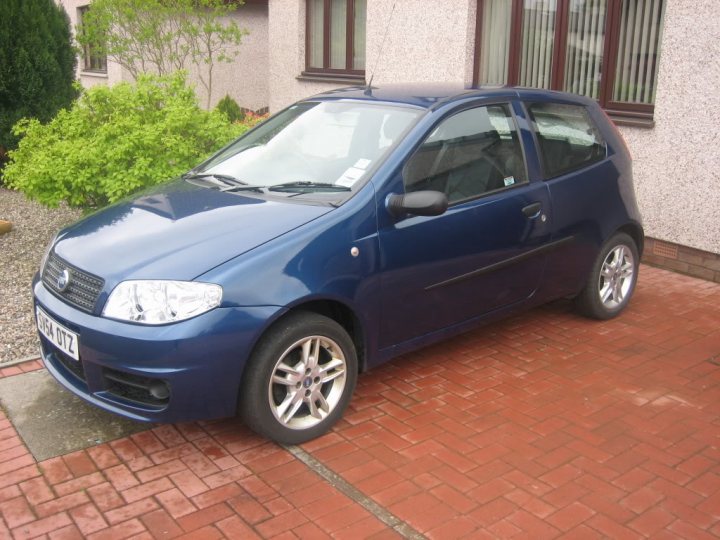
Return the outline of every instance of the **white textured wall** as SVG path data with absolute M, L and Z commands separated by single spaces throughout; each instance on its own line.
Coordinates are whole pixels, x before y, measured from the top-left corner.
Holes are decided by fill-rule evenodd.
M 473 50 L 475 35 L 475 16 L 477 0 L 368 0 L 367 27 L 367 79 L 376 67 L 373 84 L 404 82 L 450 82 L 469 83 L 472 79 Z M 382 54 L 378 56 L 387 29 L 387 36 Z
M 476 0 L 368 0 L 367 13 L 366 77 L 369 81 L 371 72 L 377 66 L 373 83 L 453 81 L 458 82 L 471 82 L 472 74 Z M 270 0 L 270 110 L 274 112 L 297 100 L 323 91 L 349 85 L 346 83 L 329 83 L 296 79 L 305 68 L 305 0 Z M 378 63 L 378 53 L 387 28 L 388 32 L 383 54 Z
M 269 0 L 269 79 L 270 111 L 275 112 L 300 99 L 323 91 L 347 85 L 343 84 L 302 81 L 296 80 L 305 67 L 305 0 Z
M 212 106 L 227 94 L 234 98 L 242 108 L 257 110 L 267 107 L 269 102 L 268 89 L 269 82 L 267 74 L 268 58 L 268 6 L 262 2 L 249 2 L 236 10 L 231 16 L 239 26 L 250 33 L 244 37 L 239 49 L 239 55 L 234 63 L 216 63 L 213 78 L 213 95 Z M 108 71 L 106 75 L 82 72 L 82 58 L 78 59 L 78 78 L 86 88 L 97 84 L 114 84 L 118 82 L 132 80 L 131 75 L 114 62 L 108 60 Z M 78 21 L 77 7 L 91 4 L 91 0 L 57 0 L 67 11 L 74 29 Z M 205 88 L 197 81 L 195 84 L 200 103 L 204 106 L 206 98 Z M 190 82 L 194 82 L 196 76 L 190 71 Z
M 656 125 L 653 129 L 621 128 L 634 157 L 636 190 L 648 235 L 657 238 L 720 254 L 720 110 L 713 96 L 720 85 L 720 5 L 717 0 L 668 0 L 666 9 L 655 114 Z M 374 84 L 422 81 L 451 81 L 468 83 L 472 77 L 476 0 L 368 0 L 367 33 L 367 78 L 377 64 Z M 275 111 L 301 98 L 346 84 L 303 81 L 297 79 L 305 66 L 305 0 L 269 0 L 268 18 L 262 5 L 244 5 L 236 15 L 240 24 L 252 32 L 243 43 L 241 57 L 233 66 L 222 66 L 218 73 L 216 99 L 228 92 L 243 106 L 254 110 L 269 104 L 271 111 Z M 80 74 L 84 85 L 122 80 L 121 69 L 109 63 L 107 79 Z M 88 0 L 59 0 L 67 9 L 74 23 L 77 7 Z M 384 52 L 378 64 L 378 53 L 389 20 L 390 25 Z M 393 2 L 397 7 L 390 21 Z
M 720 110 L 714 95 L 720 83 L 720 3 L 716 0 L 668 0 L 666 10 L 655 115 L 656 124 L 653 129 L 621 128 L 634 158 L 636 190 L 646 229 L 649 236 L 720 254 Z M 476 0 L 368 0 L 367 35 L 367 79 L 377 63 L 374 84 L 419 81 L 442 81 L 469 82 L 472 78 Z M 312 83 L 295 79 L 304 68 L 305 0 L 270 0 L 270 104 L 272 112 L 296 100 L 321 91 L 344 85 Z M 389 20 L 390 24 L 384 51 L 378 64 L 378 53 Z M 390 21 L 390 14 L 394 2 L 397 7 Z
M 621 128 L 633 156 L 635 185 L 647 235 L 660 239 L 720 254 L 720 109 L 716 95 L 720 82 L 720 2 L 716 0 L 671 0 L 666 3 L 665 19 L 653 129 Z
M 250 32 L 243 37 L 239 50 L 239 54 L 233 63 L 218 63 L 215 68 L 213 84 L 213 106 L 223 97 L 228 94 L 236 100 L 240 106 L 254 111 L 268 107 L 269 103 L 268 56 L 268 5 L 261 3 L 247 3 L 239 7 L 232 15 L 239 27 Z M 207 96 L 204 89 L 198 82 L 197 92 L 203 105 Z

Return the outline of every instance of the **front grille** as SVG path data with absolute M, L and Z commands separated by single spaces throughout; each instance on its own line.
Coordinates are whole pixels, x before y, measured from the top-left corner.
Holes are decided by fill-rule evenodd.
M 92 313 L 96 302 L 104 284 L 104 280 L 96 276 L 87 273 L 71 265 L 59 257 L 52 251 L 48 258 L 42 273 L 42 281 L 46 288 L 68 303 L 88 313 Z M 70 279 L 66 289 L 62 291 L 58 285 L 58 279 L 65 270 L 69 272 Z

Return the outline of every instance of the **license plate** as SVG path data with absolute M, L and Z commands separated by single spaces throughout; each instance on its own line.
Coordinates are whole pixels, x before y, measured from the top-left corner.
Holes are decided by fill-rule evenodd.
M 38 330 L 52 343 L 59 349 L 67 355 L 76 360 L 79 360 L 78 347 L 78 335 L 60 324 L 48 315 L 40 308 L 36 306 L 36 314 Z

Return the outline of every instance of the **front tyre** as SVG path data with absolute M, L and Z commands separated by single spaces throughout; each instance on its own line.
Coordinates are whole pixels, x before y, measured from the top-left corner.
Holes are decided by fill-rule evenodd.
M 239 402 L 240 412 L 248 426 L 258 433 L 282 444 L 298 444 L 317 437 L 327 432 L 340 417 L 350 401 L 357 379 L 357 356 L 352 340 L 344 328 L 331 319 L 311 312 L 298 312 L 285 317 L 268 331 L 249 360 L 243 380 Z
M 585 287 L 576 299 L 576 305 L 579 311 L 586 316 L 602 320 L 609 319 L 616 316 L 625 309 L 635 289 L 639 268 L 639 259 L 638 250 L 634 240 L 628 235 L 624 233 L 617 233 L 605 243 L 597 258 Z

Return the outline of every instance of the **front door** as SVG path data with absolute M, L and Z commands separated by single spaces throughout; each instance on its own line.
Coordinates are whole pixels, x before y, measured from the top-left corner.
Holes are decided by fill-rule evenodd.
M 443 215 L 432 217 L 408 216 L 399 219 L 390 217 L 384 207 L 378 208 L 380 215 L 380 247 L 382 255 L 382 315 L 381 348 L 386 348 L 526 300 L 535 292 L 542 276 L 545 259 L 543 248 L 550 239 L 550 206 L 547 188 L 543 182 L 529 182 L 514 116 L 510 104 L 496 104 L 465 109 L 447 117 L 437 125 L 406 163 L 402 171 L 404 191 L 434 190 L 445 192 L 451 205 Z

